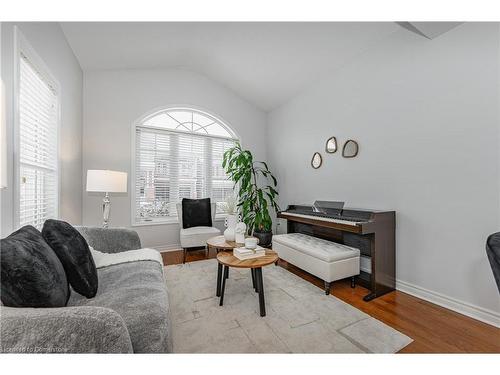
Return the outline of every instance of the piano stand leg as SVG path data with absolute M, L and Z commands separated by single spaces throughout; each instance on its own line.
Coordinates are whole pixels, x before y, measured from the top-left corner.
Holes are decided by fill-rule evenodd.
M 355 276 L 351 277 L 351 288 L 355 288 L 356 283 L 355 281 L 355 277 L 353 277 Z
M 370 293 L 363 297 L 363 300 L 366 302 L 368 302 L 372 300 L 377 297 L 377 294 L 373 292 Z
M 325 292 L 326 295 L 329 295 L 330 293 L 331 284 L 330 282 L 326 282 L 325 280 L 324 284 Z

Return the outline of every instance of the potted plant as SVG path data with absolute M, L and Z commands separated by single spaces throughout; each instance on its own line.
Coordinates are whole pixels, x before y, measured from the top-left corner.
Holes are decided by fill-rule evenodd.
M 276 189 L 277 183 L 276 178 L 273 176 L 266 163 L 261 161 L 254 161 L 252 154 L 249 150 L 243 150 L 238 142 L 234 147 L 228 150 L 224 153 L 222 165 L 229 178 L 235 183 L 235 186 L 238 190 L 238 201 L 237 205 L 241 213 L 241 219 L 247 226 L 248 234 L 257 237 L 261 246 L 270 246 L 272 239 L 272 221 L 269 210 L 279 211 L 279 207 L 276 201 L 278 194 Z

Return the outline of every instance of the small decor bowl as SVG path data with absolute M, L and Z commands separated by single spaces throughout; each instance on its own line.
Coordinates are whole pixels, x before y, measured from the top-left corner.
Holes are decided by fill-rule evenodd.
M 256 248 L 258 243 L 258 239 L 254 237 L 249 237 L 245 239 L 245 248 L 250 249 L 254 249 Z

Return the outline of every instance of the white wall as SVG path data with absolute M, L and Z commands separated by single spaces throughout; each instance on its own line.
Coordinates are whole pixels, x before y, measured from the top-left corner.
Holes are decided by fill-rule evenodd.
M 82 123 L 82 71 L 79 64 L 67 42 L 58 23 L 2 23 L 1 63 L 2 73 L 6 89 L 6 114 L 8 145 L 8 188 L 1 191 L 1 235 L 5 236 L 14 230 L 13 215 L 13 143 L 12 139 L 13 121 L 13 98 L 14 26 L 16 25 L 49 69 L 51 74 L 58 80 L 61 86 L 61 118 L 60 147 L 61 169 L 60 173 L 61 183 L 60 218 L 74 224 L 80 224 L 82 216 L 82 203 L 81 199 L 82 183 L 82 149 L 81 145 Z
M 227 89 L 215 83 L 204 76 L 185 70 L 173 69 L 171 70 L 125 70 L 84 72 L 84 130 L 83 134 L 84 182 L 87 169 L 109 169 L 129 172 L 130 178 L 131 158 L 131 127 L 136 120 L 153 109 L 170 105 L 184 105 L 204 109 L 224 120 L 230 125 L 241 138 L 243 147 L 251 149 L 258 160 L 266 160 L 265 134 L 266 130 L 266 115 Z M 164 224 L 133 227 L 140 235 L 143 245 L 160 249 L 179 248 L 179 224 Z M 131 217 L 130 191 L 132 184 L 129 177 L 129 193 L 111 195 L 111 212 L 110 225 L 114 226 L 131 227 Z M 90 194 L 83 191 L 83 224 L 88 225 L 102 225 L 101 194 Z M 217 224 L 222 229 L 222 222 Z
M 335 73 L 324 76 L 307 90 L 269 115 L 268 140 L 268 154 L 272 170 L 277 171 L 282 205 L 293 203 L 311 203 L 316 199 L 346 201 L 349 206 L 395 210 L 397 214 L 397 276 L 399 288 L 496 324 L 500 324 L 500 299 L 485 252 L 486 236 L 500 229 L 499 122 L 499 94 L 499 25 L 467 23 L 433 40 L 428 40 L 401 29 Z M 324 155 L 325 140 L 333 134 L 342 143 L 349 138 L 360 141 L 360 155 L 353 159 L 343 159 L 340 154 Z M 314 151 L 323 152 L 324 165 L 316 171 L 309 166 Z
M 83 79 L 83 162 L 82 157 L 82 72 L 58 25 L 53 23 L 20 23 L 20 30 L 62 85 L 62 113 L 61 150 L 62 166 L 61 217 L 75 224 L 101 225 L 100 195 L 86 193 L 84 188 L 86 169 L 103 168 L 130 171 L 130 127 L 137 118 L 155 108 L 171 105 L 189 105 L 210 111 L 228 122 L 240 136 L 244 147 L 250 148 L 258 159 L 268 160 L 279 181 L 282 207 L 292 203 L 309 203 L 316 199 L 338 199 L 359 207 L 397 210 L 397 275 L 399 288 L 491 322 L 500 317 L 500 301 L 484 249 L 485 236 L 500 229 L 500 193 L 499 34 L 498 24 L 467 23 L 433 40 L 427 40 L 402 29 L 336 72 L 325 76 L 287 104 L 267 115 L 226 89 L 202 75 L 184 70 L 133 70 L 85 72 Z M 13 23 L 1 23 L 1 72 L 6 86 L 8 139 L 12 138 L 12 103 Z M 178 224 L 136 227 L 145 246 L 169 248 L 178 246 Z M 8 146 L 9 188 L 1 191 L 1 236 L 13 231 L 12 141 Z M 342 159 L 340 154 L 324 155 L 324 141 L 333 134 L 341 142 L 352 137 L 360 142 L 360 155 L 354 159 Z M 131 222 L 130 194 L 112 195 L 111 225 L 129 227 Z M 313 170 L 309 164 L 314 151 L 323 152 L 324 164 L 319 170 Z

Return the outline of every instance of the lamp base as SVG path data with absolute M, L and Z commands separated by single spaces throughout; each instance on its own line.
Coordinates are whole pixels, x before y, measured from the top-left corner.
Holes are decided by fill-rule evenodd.
M 103 199 L 103 228 L 108 228 L 109 224 L 110 207 L 110 203 L 109 194 L 107 193 L 105 193 L 105 195 Z

